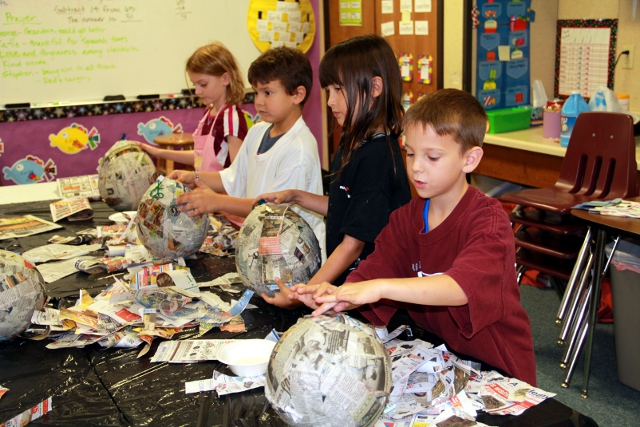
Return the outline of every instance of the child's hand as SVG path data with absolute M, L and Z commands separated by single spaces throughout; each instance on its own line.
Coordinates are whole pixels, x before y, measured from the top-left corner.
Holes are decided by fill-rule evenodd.
M 293 309 L 302 305 L 302 301 L 297 300 L 290 297 L 292 294 L 290 288 L 285 285 L 280 278 L 276 278 L 275 280 L 280 292 L 275 294 L 273 298 L 263 293 L 261 295 L 265 301 L 273 305 L 277 306 L 281 308 Z
M 191 191 L 186 192 L 178 197 L 177 203 L 181 205 L 180 210 L 183 211 L 188 211 L 188 215 L 192 217 L 202 214 L 212 213 L 220 210 L 221 208 L 218 202 L 219 194 L 214 191 L 201 181 L 198 180 L 194 182 L 197 188 Z
M 317 298 L 321 296 L 333 294 L 339 288 L 327 282 L 323 282 L 318 284 L 306 285 L 302 283 L 294 285 L 291 288 L 292 295 L 290 297 L 301 301 L 310 308 L 314 309 L 313 315 L 316 316 L 331 310 L 336 305 L 335 303 L 323 305 L 317 301 Z
M 153 157 L 157 157 L 160 150 L 159 148 L 148 144 L 143 143 L 139 141 L 130 141 L 137 145 L 143 150 Z
M 331 309 L 336 312 L 349 310 L 360 306 L 364 304 L 376 302 L 381 298 L 380 292 L 377 286 L 370 281 L 366 282 L 352 283 L 347 283 L 336 289 L 335 292 L 327 293 L 314 297 L 314 301 L 321 306 L 311 314 L 317 316 Z
M 166 177 L 168 178 L 176 180 L 186 185 L 191 188 L 193 188 L 196 186 L 195 183 L 196 181 L 195 172 L 188 171 L 184 170 L 174 170 Z
M 254 200 L 254 207 L 261 201 L 279 204 L 296 203 L 297 195 L 297 190 L 285 190 L 271 193 L 266 193 L 259 196 Z

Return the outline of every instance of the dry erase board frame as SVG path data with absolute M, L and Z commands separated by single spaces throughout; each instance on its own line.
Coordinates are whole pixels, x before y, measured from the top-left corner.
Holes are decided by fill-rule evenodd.
M 54 103 L 72 104 L 100 102 L 106 95 L 123 95 L 128 99 L 135 99 L 138 95 L 155 94 L 159 95 L 176 94 L 188 86 L 184 71 L 185 61 L 196 48 L 215 40 L 220 40 L 234 53 L 245 76 L 250 64 L 260 53 L 250 37 L 246 27 L 249 0 L 85 0 L 72 2 L 63 0 L 2 0 L 0 5 L 0 62 L 2 69 L 0 76 L 0 104 L 29 103 L 34 107 L 44 107 Z
M 567 98 L 570 94 L 571 89 L 560 92 L 561 75 L 565 75 L 573 70 L 577 72 L 582 73 L 589 70 L 589 65 L 596 61 L 606 69 L 606 84 L 608 88 L 613 89 L 614 83 L 614 70 L 618 20 L 616 19 L 588 19 L 584 20 L 558 20 L 557 25 L 556 48 L 555 74 L 554 85 L 554 97 Z M 591 44 L 587 43 L 587 47 L 596 48 L 600 57 L 595 59 L 582 57 L 580 60 L 587 60 L 587 67 L 582 63 L 579 64 L 577 58 L 562 58 L 562 52 L 568 52 L 569 40 L 563 40 L 563 29 L 579 31 L 583 29 L 609 29 L 609 41 L 604 52 L 604 43 L 595 43 Z M 588 85 L 586 87 L 582 86 L 574 90 L 580 90 L 582 97 L 589 98 L 593 93 L 596 88 Z M 580 80 L 584 79 L 581 74 Z M 579 82 L 580 85 L 585 82 Z

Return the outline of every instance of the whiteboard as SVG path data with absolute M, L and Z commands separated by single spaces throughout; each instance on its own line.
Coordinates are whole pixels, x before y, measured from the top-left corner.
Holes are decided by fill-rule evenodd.
M 33 107 L 72 103 L 89 103 L 102 101 L 105 96 L 122 95 L 132 100 L 139 95 L 157 94 L 162 96 L 179 93 L 188 87 L 184 68 L 187 59 L 198 47 L 216 40 L 225 44 L 237 59 L 247 85 L 246 74 L 251 63 L 260 53 L 247 32 L 247 14 L 250 0 L 0 0 L 0 108 L 6 104 L 30 102 Z

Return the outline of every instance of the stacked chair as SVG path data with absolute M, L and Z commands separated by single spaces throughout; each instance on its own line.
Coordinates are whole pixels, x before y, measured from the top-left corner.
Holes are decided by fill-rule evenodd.
M 553 282 L 563 295 L 556 321 L 562 328 L 557 344 L 566 346 L 560 366 L 566 370 L 562 386 L 568 387 L 587 332 L 589 301 L 600 296 L 594 294 L 591 284 L 593 261 L 592 249 L 593 237 L 590 229 L 571 216 L 571 207 L 590 201 L 634 197 L 638 195 L 636 152 L 632 117 L 625 114 L 606 112 L 586 112 L 579 115 L 575 124 L 557 182 L 552 188 L 526 189 L 504 194 L 500 200 L 517 205 L 509 216 L 513 224 L 517 251 L 516 260 L 519 283 L 526 269 L 537 270 L 552 277 Z

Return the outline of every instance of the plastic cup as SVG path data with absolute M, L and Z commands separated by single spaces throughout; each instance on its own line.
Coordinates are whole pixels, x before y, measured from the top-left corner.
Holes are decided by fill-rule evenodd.
M 558 140 L 560 139 L 561 129 L 561 111 L 554 112 L 544 111 L 543 116 L 543 138 L 552 138 Z

